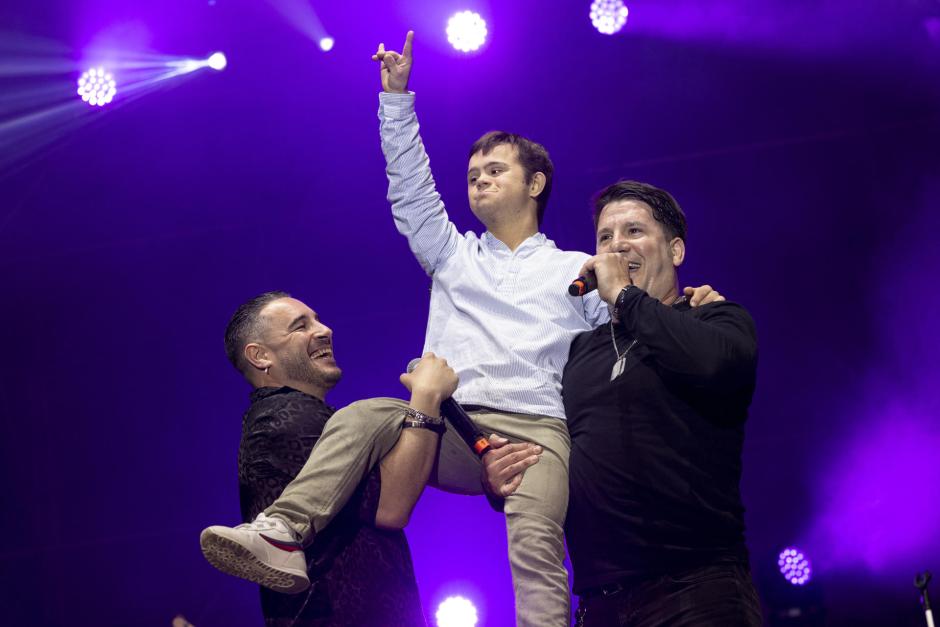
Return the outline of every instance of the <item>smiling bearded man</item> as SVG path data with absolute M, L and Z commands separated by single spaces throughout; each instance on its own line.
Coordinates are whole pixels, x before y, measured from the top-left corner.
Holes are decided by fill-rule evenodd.
M 318 444 L 328 440 L 343 442 L 364 432 L 358 408 L 369 403 L 359 402 L 336 413 L 324 400 L 342 376 L 333 354 L 332 332 L 309 306 L 283 292 L 266 292 L 244 303 L 234 314 L 225 332 L 225 348 L 230 361 L 252 385 L 251 404 L 242 420 L 242 435 L 238 455 L 239 492 L 242 518 L 263 529 L 251 542 L 239 544 L 237 540 L 245 536 L 243 528 L 210 528 L 200 537 L 204 553 L 211 563 L 224 571 L 260 582 L 262 611 L 267 627 L 421 626 L 425 624 L 408 546 L 402 529 L 426 480 L 439 439 L 434 429 L 406 428 L 385 456 L 362 463 L 350 485 L 350 497 L 339 502 L 339 512 L 306 548 L 284 531 L 284 523 L 263 513 L 303 468 L 313 466 L 318 473 L 346 472 L 344 460 L 336 460 Z M 402 381 L 412 392 L 410 408 L 436 414 L 436 399 L 451 395 L 458 379 L 443 361 L 427 353 L 411 374 L 403 375 Z M 280 572 L 260 564 L 273 556 Z M 388 415 L 388 420 L 401 424 L 401 415 Z M 355 444 L 339 445 L 355 451 Z

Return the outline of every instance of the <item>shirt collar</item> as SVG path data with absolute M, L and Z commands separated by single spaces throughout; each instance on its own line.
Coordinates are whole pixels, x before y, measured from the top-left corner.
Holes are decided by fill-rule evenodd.
M 555 247 L 554 242 L 550 240 L 541 232 L 537 232 L 522 242 L 514 253 L 509 250 L 509 247 L 490 232 L 486 230 L 481 238 L 488 249 L 494 252 L 502 252 L 508 254 L 516 254 L 518 256 L 527 256 L 538 249 L 544 246 Z
M 323 400 L 295 389 L 288 386 L 280 387 L 262 387 L 253 389 L 250 393 L 250 402 L 254 403 L 263 399 L 282 394 L 289 394 L 291 393 L 302 394 L 325 406 L 329 407 Z

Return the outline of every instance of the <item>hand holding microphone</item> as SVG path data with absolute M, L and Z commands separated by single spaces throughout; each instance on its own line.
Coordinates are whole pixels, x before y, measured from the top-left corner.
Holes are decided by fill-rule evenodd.
M 437 388 L 443 393 L 440 408 L 441 415 L 447 420 L 476 455 L 482 458 L 490 449 L 489 441 L 477 427 L 461 406 L 451 397 L 457 386 L 457 376 L 447 365 L 445 360 L 438 358 L 432 353 L 427 353 L 420 359 L 414 359 L 408 364 L 407 373 L 402 375 L 401 380 L 404 385 L 414 392 L 410 384 L 419 370 L 425 368 L 425 362 L 429 360 L 433 367 L 438 367 L 442 364 L 452 376 L 453 385 L 446 388 Z
M 413 359 L 408 365 L 406 373 L 400 376 L 401 383 L 414 395 L 422 396 L 430 402 L 436 404 L 451 396 L 456 389 L 459 382 L 457 375 L 448 365 L 445 359 L 437 357 L 434 353 L 428 352 L 421 358 Z
M 573 281 L 567 290 L 571 296 L 582 296 L 597 288 L 600 297 L 606 302 L 612 305 L 623 288 L 627 285 L 633 285 L 632 273 L 639 269 L 641 263 L 629 259 L 625 253 L 601 253 L 590 258 L 586 261 L 579 272 L 578 278 Z

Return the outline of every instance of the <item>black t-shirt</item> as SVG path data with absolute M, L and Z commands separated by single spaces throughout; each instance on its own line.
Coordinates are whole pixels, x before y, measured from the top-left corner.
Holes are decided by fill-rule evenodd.
M 374 468 L 362 481 L 345 507 L 305 550 L 312 587 L 304 592 L 290 596 L 261 587 L 262 612 L 267 626 L 334 627 L 354 625 L 366 627 L 404 627 L 425 626 L 408 544 L 403 532 L 378 529 L 374 524 L 381 486 L 378 468 Z M 240 499 L 243 519 L 248 522 L 271 504 L 302 468 L 334 410 L 319 399 L 288 387 L 255 389 L 251 394 L 251 406 L 243 418 L 243 429 L 238 458 Z
M 570 498 L 565 530 L 573 566 L 575 592 L 630 578 L 645 578 L 718 561 L 745 561 L 743 510 L 739 488 L 744 425 L 755 384 L 757 350 L 753 320 L 743 308 L 728 301 L 690 308 L 685 303 L 669 308 L 637 288 L 628 292 L 621 323 L 581 334 L 574 340 L 563 376 L 563 396 L 572 445 L 570 461 Z M 616 355 L 611 335 L 612 328 L 620 355 L 637 339 L 625 358 L 623 373 L 611 381 Z

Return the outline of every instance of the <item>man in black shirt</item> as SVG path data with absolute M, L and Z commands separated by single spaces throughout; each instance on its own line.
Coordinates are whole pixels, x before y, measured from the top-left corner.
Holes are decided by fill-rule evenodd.
M 570 498 L 565 530 L 574 572 L 574 592 L 579 595 L 578 626 L 706 625 L 761 625 L 760 606 L 750 577 L 739 486 L 744 425 L 755 384 L 757 346 L 753 320 L 741 306 L 724 300 L 692 308 L 679 294 L 676 269 L 684 261 L 686 225 L 682 211 L 669 193 L 642 183 L 622 181 L 601 191 L 594 204 L 598 254 L 586 262 L 581 275 L 595 275 L 600 295 L 612 307 L 612 322 L 575 338 L 563 376 L 563 394 L 572 447 L 569 465 Z M 518 472 L 537 460 L 529 452 L 506 447 L 491 454 L 487 460 L 489 489 L 504 494 L 518 481 Z
M 404 429 L 398 444 L 363 478 L 345 507 L 297 558 L 312 583 L 303 593 L 285 594 L 261 587 L 262 610 L 267 626 L 425 626 L 407 542 L 401 529 L 415 502 L 402 502 L 400 492 L 387 484 L 418 481 L 429 471 L 439 436 L 429 429 Z M 237 310 L 226 331 L 226 349 L 232 363 L 252 383 L 251 405 L 244 416 L 238 458 L 240 499 L 243 521 L 252 521 L 273 502 L 304 465 L 335 411 L 324 399 L 342 375 L 332 355 L 331 330 L 321 323 L 311 308 L 281 292 L 268 292 L 248 301 Z M 448 397 L 456 386 L 456 376 L 443 361 L 428 353 L 412 374 L 403 375 L 403 381 L 412 391 L 412 406 L 436 416 L 437 407 L 420 399 L 429 389 Z M 331 420 L 344 420 L 342 411 Z

